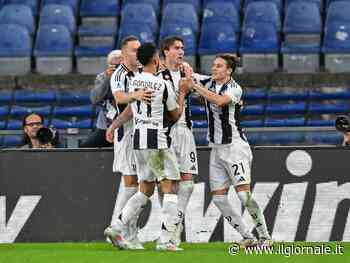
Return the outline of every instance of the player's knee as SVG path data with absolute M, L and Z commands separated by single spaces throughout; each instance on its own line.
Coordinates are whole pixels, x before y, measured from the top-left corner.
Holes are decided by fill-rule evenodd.
M 161 181 L 160 186 L 161 184 L 161 191 L 165 194 L 176 194 L 178 191 L 178 182 L 176 181 L 170 180 L 164 179 L 166 180 Z
M 123 179 L 124 179 L 124 185 L 127 187 L 138 187 L 138 185 L 137 176 L 133 175 L 125 175 Z
M 154 192 L 155 184 L 154 182 L 141 182 L 140 185 L 140 192 L 141 192 L 147 196 L 150 197 L 152 196 Z
M 213 197 L 216 195 L 226 195 L 228 191 L 228 190 L 226 187 L 225 189 L 215 190 L 211 191 L 212 198 Z

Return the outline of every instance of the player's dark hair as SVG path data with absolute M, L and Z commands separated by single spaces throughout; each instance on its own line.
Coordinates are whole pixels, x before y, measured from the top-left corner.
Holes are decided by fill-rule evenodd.
M 39 116 L 41 120 L 41 123 L 44 124 L 44 116 L 38 113 L 30 113 L 28 114 L 24 117 L 22 121 L 23 133 L 22 141 L 23 145 L 29 144 L 31 147 L 31 141 L 29 137 L 25 131 L 24 132 L 24 128 L 27 124 L 27 118 L 34 115 L 35 116 Z
M 148 65 L 152 60 L 154 56 L 157 52 L 157 49 L 156 45 L 152 42 L 148 42 L 143 44 L 138 48 L 137 53 L 137 58 L 140 63 L 144 66 Z
M 232 69 L 232 74 L 234 73 L 236 68 L 239 64 L 240 60 L 236 55 L 226 53 L 224 54 L 220 54 L 216 55 L 216 58 L 223 58 L 221 59 L 225 60 L 227 67 Z
M 161 43 L 161 50 L 162 56 L 166 57 L 165 56 L 164 50 L 165 52 L 165 50 L 169 50 L 172 45 L 175 45 L 173 44 L 177 41 L 179 41 L 184 45 L 185 45 L 184 41 L 181 37 L 177 36 L 172 36 L 165 38 Z
M 135 41 L 139 41 L 139 39 L 137 37 L 133 36 L 128 36 L 124 38 L 123 38 L 121 42 L 121 48 L 123 48 L 130 42 Z

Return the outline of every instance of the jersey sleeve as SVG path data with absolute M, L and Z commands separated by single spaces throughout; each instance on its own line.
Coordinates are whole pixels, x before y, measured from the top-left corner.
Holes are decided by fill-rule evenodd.
M 222 95 L 228 95 L 232 99 L 232 103 L 235 104 L 240 102 L 242 95 L 242 89 L 237 83 L 233 82 L 232 84 L 228 85 L 227 89 L 224 91 Z
M 171 87 L 169 87 L 169 84 L 165 82 L 165 87 L 167 95 L 166 102 L 166 104 L 168 111 L 172 111 L 178 108 L 177 101 L 176 102 L 176 97 L 175 93 Z
M 115 70 L 111 77 L 110 84 L 111 90 L 113 94 L 118 91 L 125 91 L 124 82 L 125 75 L 122 75 L 121 78 L 117 78 L 118 70 Z

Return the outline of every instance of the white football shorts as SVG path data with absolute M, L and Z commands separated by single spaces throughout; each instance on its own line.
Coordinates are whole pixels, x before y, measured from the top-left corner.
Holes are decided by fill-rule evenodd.
M 194 175 L 198 174 L 198 167 L 197 154 L 195 142 L 193 134 L 191 130 L 187 126 L 175 124 L 171 129 L 170 133 L 171 141 L 171 146 L 174 150 L 177 160 L 180 172 L 185 173 L 194 174 Z
M 180 180 L 180 175 L 175 154 L 172 148 L 167 149 L 149 149 L 135 150 L 134 153 L 137 171 L 138 179 L 139 182 L 143 181 L 152 182 L 158 181 L 159 182 L 165 179 L 172 180 Z
M 232 144 L 225 146 L 213 147 L 210 154 L 210 164 L 209 179 L 211 191 L 224 189 L 229 187 L 230 185 L 237 186 L 251 183 L 251 167 L 253 156 L 249 144 L 240 138 L 238 138 L 233 140 Z
M 128 129 L 130 130 L 126 131 L 121 141 L 118 142 L 117 139 L 118 134 L 118 130 L 115 131 L 114 138 L 114 155 L 113 168 L 113 172 L 119 172 L 123 175 L 136 175 L 136 168 L 134 156 L 133 141 L 133 129 Z

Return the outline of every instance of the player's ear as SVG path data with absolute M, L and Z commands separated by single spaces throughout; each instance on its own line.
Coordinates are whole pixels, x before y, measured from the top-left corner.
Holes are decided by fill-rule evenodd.
M 163 51 L 164 55 L 164 57 L 168 56 L 169 50 L 164 49 Z

